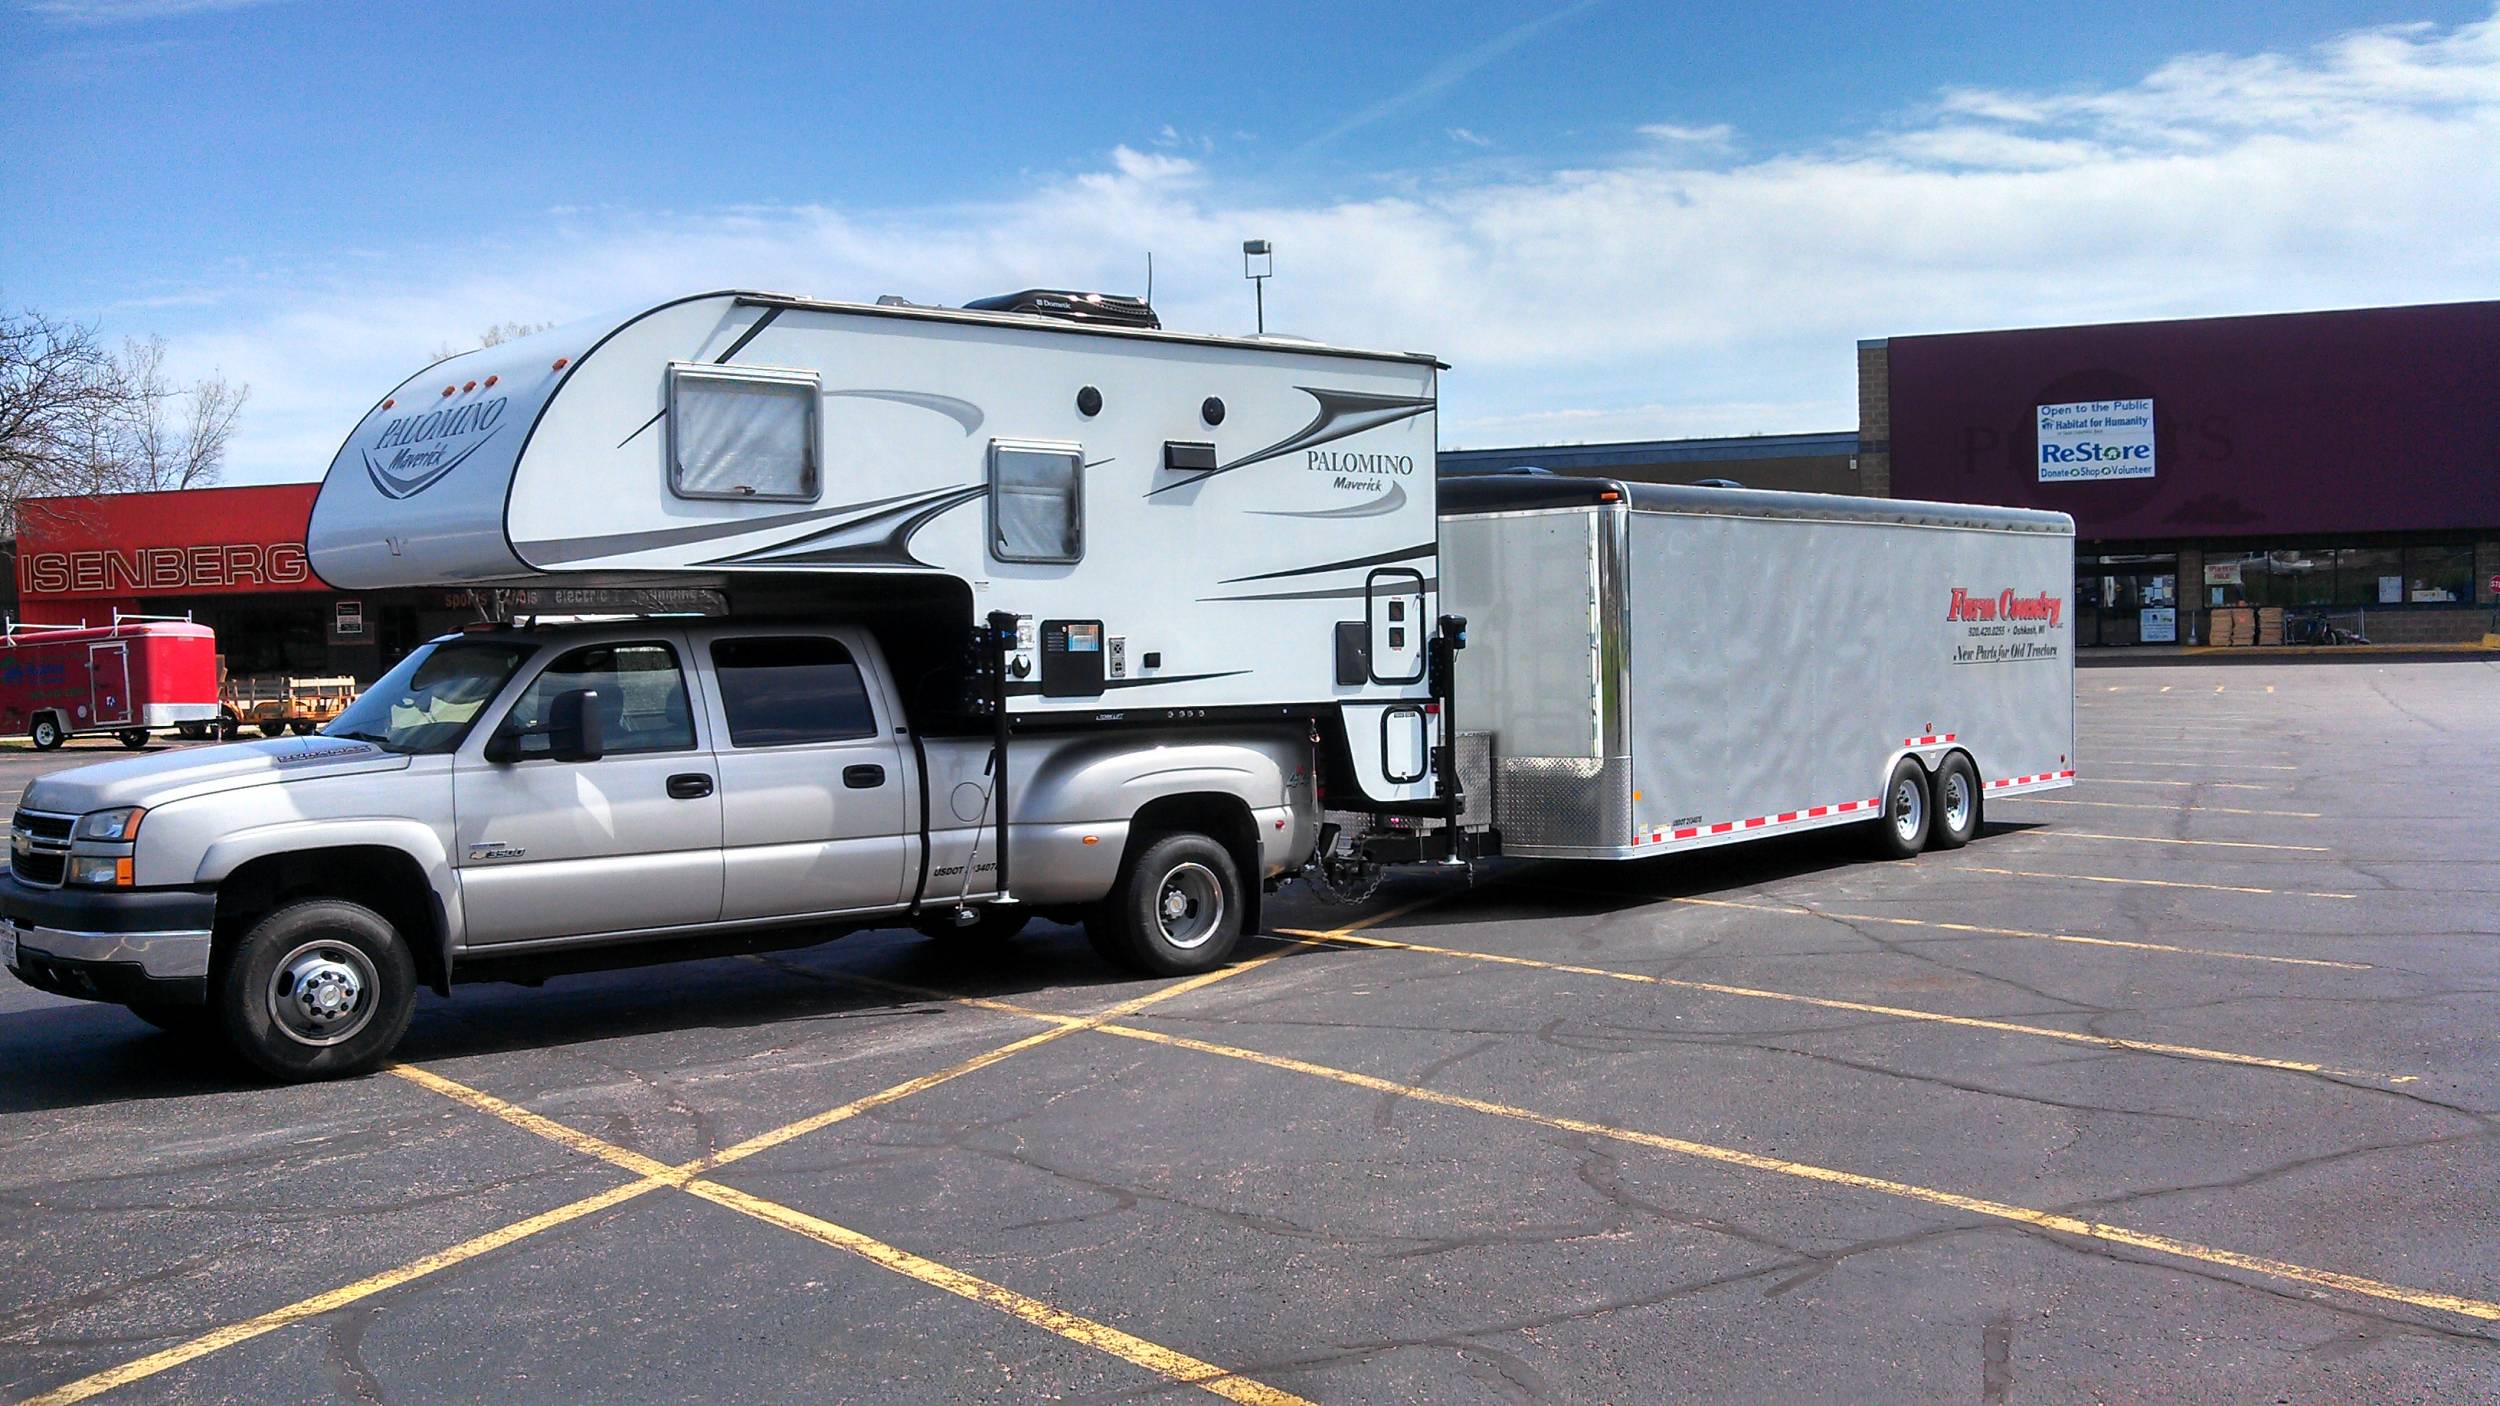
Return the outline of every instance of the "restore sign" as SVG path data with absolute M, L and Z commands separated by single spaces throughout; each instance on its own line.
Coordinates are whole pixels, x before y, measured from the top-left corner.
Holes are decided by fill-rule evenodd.
M 2144 478 L 2155 477 L 2153 400 L 2141 397 L 2037 406 L 2037 465 L 2039 482 Z

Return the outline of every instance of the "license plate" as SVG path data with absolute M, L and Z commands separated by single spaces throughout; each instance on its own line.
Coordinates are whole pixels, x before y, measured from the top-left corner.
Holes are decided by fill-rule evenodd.
M 0 967 L 14 968 L 18 961 L 18 939 L 16 925 L 12 922 L 0 923 Z

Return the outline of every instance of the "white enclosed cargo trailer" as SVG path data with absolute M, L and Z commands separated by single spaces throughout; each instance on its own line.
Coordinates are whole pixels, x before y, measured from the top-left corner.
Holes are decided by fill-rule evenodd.
M 2073 782 L 2072 520 L 2064 514 L 1917 502 L 1513 474 L 1447 478 L 1442 485 L 1442 592 L 1445 608 L 1468 618 L 1469 645 L 1455 687 L 1461 754 L 1470 760 L 1469 820 L 1497 831 L 1503 854 L 1582 859 L 1636 858 L 1874 819 L 1895 851 L 1961 843 L 1975 833 L 1986 798 L 2068 786 Z

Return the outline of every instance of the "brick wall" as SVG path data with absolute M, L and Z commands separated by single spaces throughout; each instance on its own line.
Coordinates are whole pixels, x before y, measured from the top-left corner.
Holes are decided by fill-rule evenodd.
M 1891 415 L 1888 344 L 1882 339 L 1860 341 L 1858 351 L 1859 452 L 1858 459 L 1859 492 L 1869 496 L 1893 497 L 1890 453 Z

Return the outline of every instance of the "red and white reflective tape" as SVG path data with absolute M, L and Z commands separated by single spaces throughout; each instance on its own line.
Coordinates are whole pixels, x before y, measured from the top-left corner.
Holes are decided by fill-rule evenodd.
M 1946 733 L 1939 735 L 1934 735 L 1906 738 L 1902 744 L 1905 748 L 1913 748 L 1954 743 L 1958 734 Z
M 2076 774 L 2074 770 L 2068 769 L 2061 771 L 1994 780 L 1988 783 L 1989 790 L 2049 781 L 2074 778 Z
M 1658 829 L 1633 838 L 1634 845 L 1662 843 L 1747 831 L 1881 809 L 1881 798 L 1872 798 L 1818 806 L 1792 811 L 1725 822 L 1668 829 Z

